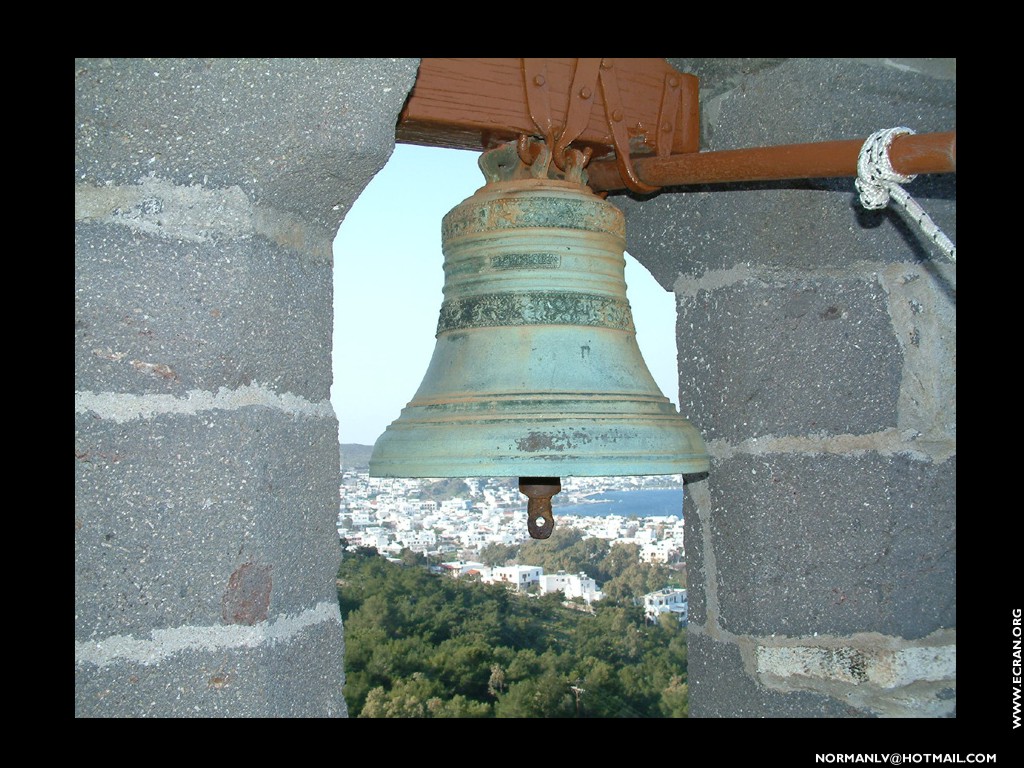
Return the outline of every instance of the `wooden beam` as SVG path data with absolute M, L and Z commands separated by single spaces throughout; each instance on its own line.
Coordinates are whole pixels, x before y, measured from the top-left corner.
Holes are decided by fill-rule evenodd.
M 529 110 L 522 58 L 423 58 L 414 87 L 400 117 L 395 133 L 398 142 L 482 151 L 517 138 L 521 134 L 541 136 Z M 618 58 L 614 61 L 624 118 L 634 151 L 653 154 L 659 131 L 659 117 L 668 77 L 676 78 L 675 98 L 680 100 L 672 131 L 671 154 L 695 152 L 699 149 L 698 82 L 696 76 L 678 72 L 664 59 Z M 570 91 L 577 58 L 542 59 L 552 122 L 564 127 L 570 104 Z M 591 94 L 586 125 L 573 146 L 592 148 L 595 158 L 613 153 L 613 140 L 600 87 Z
M 587 170 L 591 187 L 600 192 L 627 188 L 614 159 L 615 147 L 602 87 L 579 85 L 598 69 L 598 62 L 614 65 L 615 101 L 626 127 L 633 169 L 639 182 L 654 187 L 850 176 L 857 176 L 856 163 L 863 139 L 775 146 L 703 153 L 699 151 L 698 78 L 675 70 L 665 59 L 641 58 L 591 59 L 453 58 L 423 58 L 415 84 L 396 127 L 396 140 L 405 143 L 483 151 L 526 135 L 545 138 L 537 120 L 551 125 L 557 133 L 567 123 L 584 126 L 571 146 L 593 150 Z M 955 132 L 897 136 L 890 149 L 894 169 L 905 174 L 955 172 Z M 672 140 L 659 147 L 657 138 L 667 136 Z

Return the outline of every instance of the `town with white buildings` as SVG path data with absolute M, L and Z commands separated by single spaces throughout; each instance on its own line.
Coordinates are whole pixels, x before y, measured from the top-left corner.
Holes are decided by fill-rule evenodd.
M 598 585 L 584 573 L 545 574 L 540 567 L 523 564 L 490 567 L 479 561 L 481 550 L 492 543 L 515 547 L 528 539 L 526 498 L 508 478 L 466 478 L 463 492 L 438 501 L 425 492 L 427 481 L 411 478 L 375 478 L 363 470 L 344 469 L 341 486 L 337 522 L 338 534 L 348 548 L 369 547 L 388 557 L 396 558 L 405 550 L 443 559 L 440 569 L 456 577 L 469 575 L 486 583 L 506 583 L 513 590 L 535 594 L 562 592 L 568 601 L 578 597 L 587 606 L 603 597 Z M 679 563 L 683 556 L 683 515 L 579 515 L 564 510 L 594 503 L 596 497 L 607 492 L 669 487 L 663 477 L 562 478 L 562 491 L 552 499 L 556 527 L 578 528 L 584 537 L 604 538 L 610 545 L 637 544 L 641 562 Z M 686 624 L 686 590 L 668 588 L 644 597 L 646 616 L 654 621 L 659 613 L 670 612 Z

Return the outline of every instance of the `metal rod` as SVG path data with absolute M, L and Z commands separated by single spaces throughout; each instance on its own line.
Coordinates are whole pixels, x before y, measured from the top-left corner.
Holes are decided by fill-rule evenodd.
M 682 154 L 665 157 L 633 157 L 635 173 L 646 184 L 658 187 L 721 183 L 857 176 L 857 162 L 864 140 L 837 141 Z M 905 134 L 895 138 L 890 148 L 890 157 L 894 170 L 905 175 L 928 173 L 956 173 L 956 131 L 943 133 Z M 596 191 L 625 189 L 627 185 L 620 176 L 615 160 L 593 161 L 587 168 L 590 186 Z

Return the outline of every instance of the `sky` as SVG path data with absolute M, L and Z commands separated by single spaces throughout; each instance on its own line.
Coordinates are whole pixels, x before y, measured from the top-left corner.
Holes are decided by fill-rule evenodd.
M 334 242 L 334 325 L 332 402 L 339 421 L 339 442 L 371 445 L 413 397 L 425 373 L 434 348 L 434 334 L 442 300 L 443 266 L 441 223 L 443 216 L 485 184 L 477 165 L 478 152 L 399 144 L 385 167 L 371 181 L 345 217 Z M 675 331 L 675 296 L 660 286 L 646 269 L 627 253 L 625 278 L 640 350 L 663 394 L 678 406 Z

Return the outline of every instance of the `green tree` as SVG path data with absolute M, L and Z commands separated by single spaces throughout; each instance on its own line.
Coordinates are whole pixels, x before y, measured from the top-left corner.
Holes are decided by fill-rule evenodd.
M 415 552 L 406 546 L 401 551 L 399 555 L 403 565 L 408 566 L 421 566 L 429 564 L 427 558 L 421 553 Z
M 442 478 L 435 480 L 423 480 L 420 484 L 421 497 L 439 501 L 467 497 L 470 493 L 470 489 L 462 478 Z
M 602 586 L 602 590 L 608 598 L 615 602 L 622 603 L 632 603 L 648 593 L 662 588 L 667 585 L 671 577 L 668 569 L 664 564 L 656 563 L 642 563 L 638 561 L 628 565 L 615 577 Z
M 465 695 L 477 700 L 486 700 L 491 673 L 492 653 L 490 644 L 478 639 L 474 640 L 461 637 L 456 637 L 439 645 L 430 660 L 430 667 L 434 672 L 446 691 Z
M 436 697 L 427 701 L 427 711 L 430 717 L 439 718 L 484 718 L 493 717 L 493 707 L 488 703 L 474 701 L 464 696 L 457 694 L 449 700 Z
M 495 542 L 483 547 L 480 551 L 480 560 L 487 565 L 493 567 L 499 567 L 515 563 L 519 555 L 519 546 L 505 545 Z
M 658 615 L 657 622 L 669 635 L 679 630 L 681 626 L 678 618 L 675 613 L 665 612 Z
M 640 545 L 630 543 L 628 544 L 616 544 L 611 546 L 601 565 L 602 570 L 605 575 L 605 580 L 611 580 L 621 575 L 629 566 L 640 562 Z
M 573 528 L 560 528 L 556 527 L 549 539 L 527 541 L 520 547 L 519 562 L 542 567 L 546 573 L 556 573 L 561 570 L 571 574 L 583 572 L 596 580 L 601 581 L 607 578 L 603 564 L 609 553 L 609 545 L 603 540 L 595 537 L 585 538 L 580 530 Z
M 488 693 L 492 696 L 497 697 L 505 692 L 507 688 L 505 680 L 505 670 L 498 664 L 494 662 L 491 666 L 491 674 L 488 681 Z
M 673 676 L 668 686 L 661 693 L 661 709 L 666 717 L 677 718 L 688 718 L 688 685 L 681 676 Z
M 582 717 L 616 717 L 622 709 L 623 691 L 614 666 L 606 661 L 590 656 L 584 658 L 576 667 L 573 676 L 577 681 L 577 687 L 585 692 L 580 697 Z
M 509 592 L 504 586 L 469 583 L 430 573 L 424 566 L 393 563 L 373 552 L 345 553 L 338 575 L 339 604 L 346 627 L 346 700 L 352 717 L 593 717 L 684 716 L 686 692 L 686 632 L 675 623 L 646 625 L 639 605 L 598 602 L 593 615 L 566 609 L 558 593 L 535 598 Z M 560 552 L 586 556 L 601 550 L 580 545 L 583 539 L 570 535 L 562 538 Z
M 421 672 L 414 672 L 408 678 L 398 681 L 389 690 L 382 687 L 376 687 L 369 692 L 365 704 L 359 716 L 370 718 L 419 718 L 429 716 L 427 702 L 442 691 Z
M 572 717 L 576 714 L 575 698 L 565 677 L 553 672 L 547 672 L 538 678 L 522 680 L 511 685 L 507 693 L 499 698 L 495 706 L 495 716 L 501 718 L 537 718 Z

